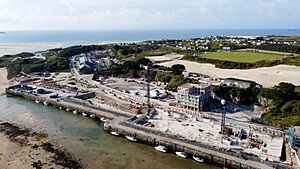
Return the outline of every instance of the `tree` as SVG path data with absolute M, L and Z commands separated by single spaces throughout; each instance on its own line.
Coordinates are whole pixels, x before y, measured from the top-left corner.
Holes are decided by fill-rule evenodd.
M 177 91 L 178 86 L 180 86 L 180 85 L 185 83 L 186 81 L 186 79 L 182 76 L 176 76 L 172 78 L 166 88 L 167 90 L 176 91 Z
M 139 59 L 136 61 L 138 65 L 141 65 L 148 66 L 152 65 L 152 62 L 147 58 L 142 58 L 140 59 Z
M 171 69 L 174 75 L 182 75 L 182 73 L 185 69 L 186 70 L 185 66 L 180 64 L 176 64 L 172 66 Z

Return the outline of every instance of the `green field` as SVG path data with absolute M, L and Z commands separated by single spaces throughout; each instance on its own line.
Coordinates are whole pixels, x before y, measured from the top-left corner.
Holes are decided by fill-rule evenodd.
M 283 58 L 284 58 L 284 56 L 279 54 L 265 53 L 257 52 L 239 51 L 235 51 L 231 52 L 207 52 L 209 53 L 199 55 L 199 57 L 203 58 L 221 60 L 234 62 L 249 63 L 254 63 L 259 61 L 268 60 L 279 60 Z

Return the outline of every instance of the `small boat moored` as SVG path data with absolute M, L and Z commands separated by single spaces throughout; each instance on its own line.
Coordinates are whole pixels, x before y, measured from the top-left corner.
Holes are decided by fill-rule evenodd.
M 40 102 L 38 99 L 34 101 L 37 103 L 38 105 Z
M 193 158 L 196 162 L 203 163 L 204 161 L 204 159 L 200 157 L 194 155 Z
M 111 131 L 110 133 L 115 136 L 119 136 L 119 133 L 115 131 Z
M 77 110 L 75 110 L 74 109 L 73 114 L 77 114 Z
M 99 119 L 103 122 L 107 122 L 108 120 L 103 117 L 102 117 Z
M 65 110 L 68 112 L 71 110 L 68 108 Z
M 43 102 L 44 106 L 48 106 L 48 102 L 46 101 Z
M 96 119 L 96 115 L 92 114 L 91 113 L 90 118 L 94 119 L 95 117 Z
M 165 146 L 159 145 L 157 146 L 155 146 L 155 150 L 165 153 L 167 152 L 167 148 Z
M 82 113 L 83 116 L 87 116 L 87 114 L 83 112 Z
M 183 158 L 187 158 L 187 154 L 184 152 L 175 152 L 176 155 Z
M 126 139 L 133 142 L 136 142 L 138 140 L 134 137 L 130 136 L 125 136 Z

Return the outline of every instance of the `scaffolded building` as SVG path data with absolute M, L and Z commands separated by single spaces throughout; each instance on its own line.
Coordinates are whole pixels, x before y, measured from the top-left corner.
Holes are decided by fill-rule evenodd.
M 184 109 L 186 113 L 190 113 L 201 112 L 205 106 L 209 101 L 211 94 L 211 86 L 208 84 L 195 84 L 187 83 L 178 87 L 177 98 L 177 102 L 180 108 Z

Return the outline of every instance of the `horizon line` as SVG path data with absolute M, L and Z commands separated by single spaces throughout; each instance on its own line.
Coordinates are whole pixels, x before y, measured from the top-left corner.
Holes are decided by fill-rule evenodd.
M 226 28 L 222 29 L 218 28 L 202 28 L 204 29 L 198 28 L 200 29 L 192 28 L 193 29 L 185 28 L 179 28 L 177 29 L 23 29 L 25 30 L 20 29 L 0 30 L 0 32 L 4 32 L 23 31 L 190 31 L 209 30 L 214 30 L 218 31 L 223 30 L 290 30 L 295 31 L 300 30 L 300 28 Z

